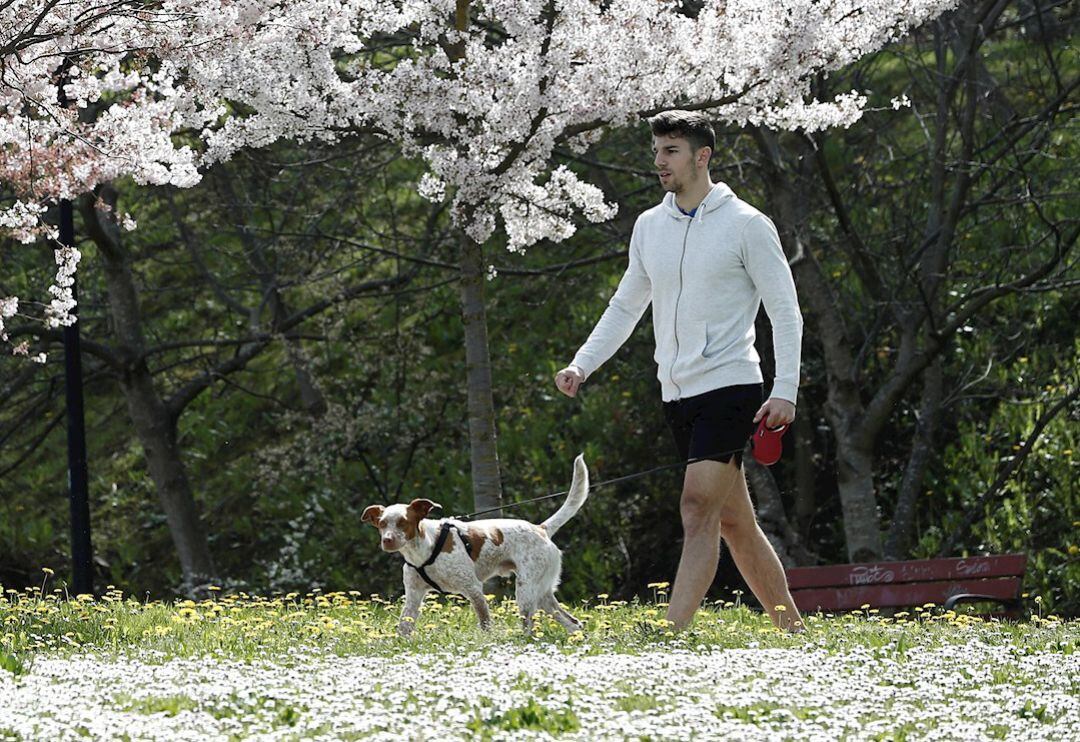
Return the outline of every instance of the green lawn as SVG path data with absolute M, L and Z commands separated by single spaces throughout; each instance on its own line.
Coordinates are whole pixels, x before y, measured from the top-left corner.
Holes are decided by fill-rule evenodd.
M 886 619 L 870 611 L 844 616 L 806 616 L 807 635 L 781 634 L 759 613 L 730 603 L 706 606 L 690 630 L 674 635 L 663 625 L 664 591 L 647 603 L 608 602 L 604 596 L 568 608 L 586 623 L 586 632 L 571 637 L 552 620 L 540 620 L 533 636 L 523 635 L 511 600 L 494 604 L 495 629 L 484 634 L 464 601 L 429 598 L 413 638 L 401 639 L 394 632 L 401 604 L 357 593 L 291 595 L 266 598 L 240 594 L 201 602 L 141 603 L 113 591 L 99 602 L 8 591 L 0 603 L 0 739 L 235 739 L 407 739 L 559 737 L 582 739 L 923 739 L 944 733 L 956 739 L 1063 739 L 1080 725 L 1080 623 L 1038 616 L 1019 624 L 985 621 L 927 606 Z

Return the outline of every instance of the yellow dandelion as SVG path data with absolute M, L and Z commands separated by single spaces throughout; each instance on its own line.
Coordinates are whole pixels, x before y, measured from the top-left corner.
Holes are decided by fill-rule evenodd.
M 54 570 L 50 568 L 46 567 L 42 567 L 42 571 L 47 575 L 51 576 L 55 574 Z

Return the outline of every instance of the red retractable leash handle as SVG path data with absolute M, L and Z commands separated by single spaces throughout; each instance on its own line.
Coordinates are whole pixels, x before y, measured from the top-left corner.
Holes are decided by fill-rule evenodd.
M 789 426 L 785 424 L 772 429 L 766 425 L 766 417 L 762 417 L 751 438 L 752 454 L 757 462 L 768 467 L 779 461 L 782 453 L 782 443 L 781 439 Z

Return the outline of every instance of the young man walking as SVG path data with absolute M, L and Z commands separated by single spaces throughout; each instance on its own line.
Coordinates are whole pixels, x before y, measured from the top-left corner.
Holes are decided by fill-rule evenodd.
M 716 575 L 722 536 L 744 580 L 778 627 L 797 632 L 803 628 L 778 557 L 757 523 L 742 469 L 742 449 L 761 418 L 772 428 L 794 420 L 803 324 L 791 273 L 772 222 L 756 209 L 738 198 L 724 182 L 712 183 L 707 167 L 715 146 L 715 133 L 707 118 L 698 112 L 667 111 L 650 119 L 656 172 L 666 195 L 661 203 L 639 215 L 630 240 L 629 265 L 610 303 L 572 363 L 556 375 L 556 387 L 569 397 L 625 342 L 651 302 L 657 361 L 665 416 L 683 458 L 706 458 L 687 466 L 679 505 L 685 539 L 666 618 L 679 630 L 688 625 Z M 755 318 L 762 302 L 772 323 L 777 372 L 768 399 L 762 403 L 762 376 L 755 347 Z

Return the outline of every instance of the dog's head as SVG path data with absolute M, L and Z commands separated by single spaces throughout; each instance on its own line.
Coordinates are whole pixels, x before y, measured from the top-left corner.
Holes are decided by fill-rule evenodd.
M 380 545 L 384 551 L 393 552 L 400 550 L 405 543 L 417 537 L 420 531 L 419 526 L 420 522 L 434 508 L 441 506 L 427 499 L 414 499 L 408 505 L 396 504 L 385 507 L 378 505 L 368 506 L 363 512 L 361 520 L 371 524 L 379 530 L 381 538 Z

